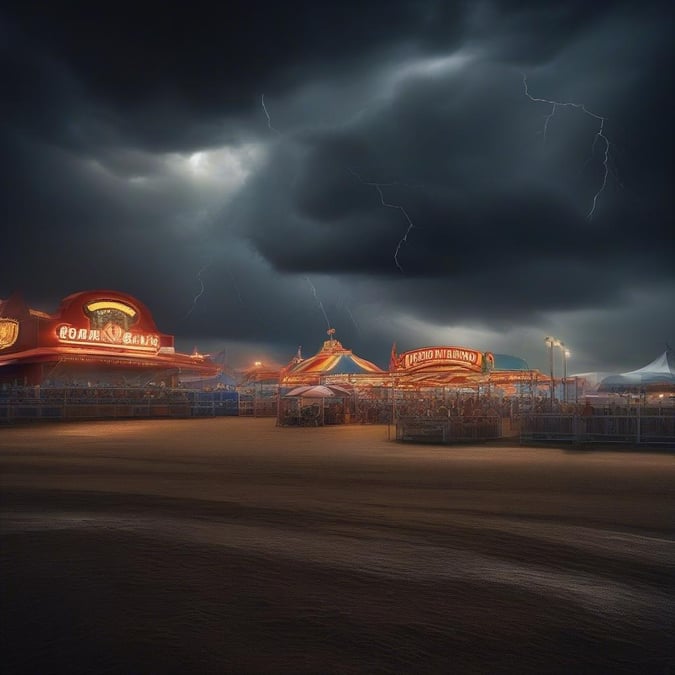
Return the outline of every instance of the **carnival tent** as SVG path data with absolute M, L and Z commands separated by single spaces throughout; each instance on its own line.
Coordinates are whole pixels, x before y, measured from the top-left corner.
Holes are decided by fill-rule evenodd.
M 642 368 L 616 375 L 611 375 L 603 379 L 598 388 L 600 392 L 624 391 L 638 388 L 648 390 L 670 390 L 675 388 L 675 356 L 672 349 L 668 347 L 665 352 L 653 361 Z
M 310 358 L 295 361 L 282 375 L 282 380 L 289 384 L 314 383 L 318 384 L 321 377 L 331 375 L 385 374 L 385 372 L 373 363 L 354 354 L 351 350 L 347 349 L 338 340 L 332 338 L 323 342 L 322 349 Z

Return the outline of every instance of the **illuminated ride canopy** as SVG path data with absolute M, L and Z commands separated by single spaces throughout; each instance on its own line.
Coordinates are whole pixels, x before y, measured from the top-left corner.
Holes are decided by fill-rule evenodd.
M 56 313 L 50 314 L 29 308 L 19 294 L 0 302 L 0 383 L 24 385 L 67 384 L 87 384 L 146 383 L 154 380 L 176 385 L 179 375 L 213 377 L 218 374 L 218 366 L 200 354 L 187 355 L 175 352 L 173 336 L 159 332 L 148 307 L 131 296 L 115 291 L 98 290 L 75 293 L 63 299 Z
M 379 381 L 387 378 L 387 373 L 373 363 L 354 354 L 351 350 L 347 349 L 336 339 L 332 337 L 333 332 L 331 328 L 329 340 L 324 341 L 322 348 L 313 356 L 306 359 L 296 358 L 285 368 L 280 372 L 280 383 L 285 387 L 306 384 L 318 384 L 328 378 L 343 381 L 350 379 L 354 379 Z

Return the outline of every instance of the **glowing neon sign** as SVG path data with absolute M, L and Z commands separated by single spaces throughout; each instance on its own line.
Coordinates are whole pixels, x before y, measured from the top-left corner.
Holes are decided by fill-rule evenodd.
M 126 350 L 136 350 L 157 353 L 160 348 L 160 336 L 155 333 L 148 333 L 131 328 L 139 320 L 139 313 L 137 309 L 129 304 L 116 299 L 99 298 L 88 302 L 83 307 L 84 314 L 89 318 L 89 326 L 85 327 L 66 323 L 58 325 L 56 329 L 56 336 L 59 342 L 73 345 L 114 347 Z
M 68 324 L 62 324 L 57 327 L 57 337 L 60 342 L 68 344 L 81 345 L 122 347 L 128 349 L 135 349 L 145 351 L 158 351 L 160 346 L 160 337 L 156 334 L 127 331 L 117 324 L 110 322 L 99 328 L 86 328 L 78 327 Z
M 459 365 L 479 372 L 483 366 L 483 354 L 478 351 L 460 347 L 429 347 L 405 352 L 399 355 L 396 363 L 397 369 L 408 370 L 433 366 L 445 367 Z

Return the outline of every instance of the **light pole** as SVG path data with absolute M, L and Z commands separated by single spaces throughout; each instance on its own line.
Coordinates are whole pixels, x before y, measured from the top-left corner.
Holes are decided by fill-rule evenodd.
M 394 434 L 396 439 L 396 404 L 395 400 L 396 394 L 396 390 L 395 388 L 397 383 L 396 378 L 392 377 L 391 382 L 391 422 L 394 428 Z M 391 428 L 388 424 L 388 441 L 391 438 L 389 429 Z
M 559 347 L 561 351 L 563 370 L 563 376 L 561 381 L 562 385 L 561 398 L 565 403 L 567 399 L 566 381 L 567 373 L 567 366 L 566 357 L 568 353 L 563 342 L 557 338 L 555 341 L 555 346 Z
M 572 353 L 561 344 L 563 359 L 563 382 L 564 402 L 567 403 L 568 401 L 567 378 L 567 360 Z
M 554 377 L 554 362 L 553 349 L 559 342 L 556 338 L 549 336 L 545 337 L 545 342 L 549 347 L 550 375 L 550 396 L 551 412 L 553 411 L 554 395 L 555 382 Z

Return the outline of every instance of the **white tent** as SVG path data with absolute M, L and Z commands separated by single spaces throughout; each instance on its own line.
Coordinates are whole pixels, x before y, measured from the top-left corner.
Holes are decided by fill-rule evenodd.
M 619 391 L 636 388 L 642 388 L 657 389 L 661 388 L 668 389 L 675 386 L 675 355 L 669 346 L 664 353 L 644 367 L 617 375 L 611 375 L 603 379 L 598 388 L 599 391 Z

